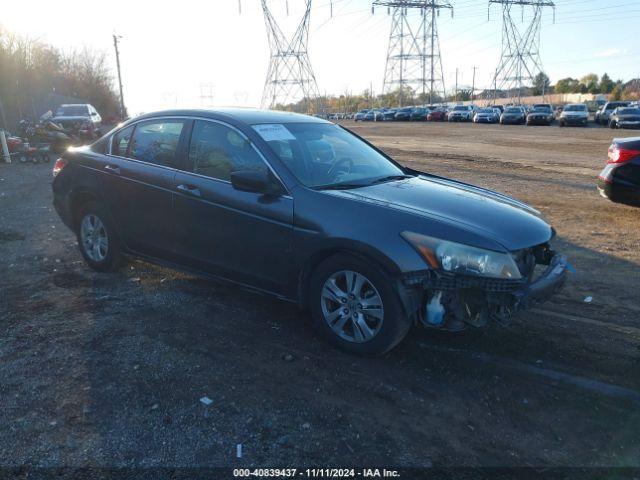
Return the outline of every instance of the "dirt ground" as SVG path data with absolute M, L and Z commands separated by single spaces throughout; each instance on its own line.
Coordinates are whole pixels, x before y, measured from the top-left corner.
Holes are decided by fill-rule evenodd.
M 381 359 L 356 358 L 332 349 L 314 336 L 306 316 L 293 305 L 133 260 L 114 274 L 96 274 L 82 263 L 74 235 L 60 222 L 51 205 L 51 165 L 0 165 L 0 466 L 84 467 L 303 466 L 630 466 L 640 467 L 640 210 L 608 202 L 598 196 L 593 183 L 604 162 L 613 131 L 597 128 L 588 129 L 448 124 L 346 124 L 406 165 L 505 192 L 538 207 L 558 230 L 556 248 L 568 254 L 576 271 L 563 292 L 540 308 L 519 315 L 511 325 L 454 335 L 414 329 L 400 347 Z M 199 400 L 205 395 L 213 401 L 208 407 Z

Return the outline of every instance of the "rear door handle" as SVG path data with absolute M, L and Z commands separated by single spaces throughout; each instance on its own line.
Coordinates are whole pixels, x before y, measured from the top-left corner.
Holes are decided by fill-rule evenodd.
M 105 166 L 104 169 L 110 173 L 118 175 L 120 175 L 120 169 L 118 166 L 114 165 L 109 165 L 109 164 Z
M 176 187 L 178 191 L 197 197 L 201 197 L 201 193 L 200 190 L 196 187 L 189 185 L 181 184 Z

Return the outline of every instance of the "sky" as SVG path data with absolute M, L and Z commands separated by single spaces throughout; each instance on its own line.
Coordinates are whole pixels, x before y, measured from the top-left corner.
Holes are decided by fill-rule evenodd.
M 260 0 L 173 0 L 114 0 L 99 3 L 73 0 L 65 0 L 64 4 L 47 0 L 22 0 L 2 10 L 1 24 L 11 31 L 44 41 L 66 50 L 85 47 L 106 52 L 115 77 L 115 61 L 112 34 L 121 35 L 120 50 L 125 102 L 131 114 L 176 107 L 225 106 L 259 106 L 269 60 L 269 50 Z M 640 0 L 555 0 L 555 22 L 552 8 L 548 8 L 543 16 L 540 52 L 543 67 L 553 83 L 560 78 L 571 76 L 577 78 L 592 72 L 626 80 L 640 76 Z M 308 51 L 321 93 L 338 94 L 345 92 L 360 93 L 371 86 L 376 93 L 381 91 L 392 18 L 384 8 L 371 9 L 371 0 L 333 0 L 333 17 L 329 0 L 313 0 Z M 489 86 L 501 52 L 501 11 L 497 4 L 488 9 L 488 0 L 449 0 L 454 8 L 453 19 L 445 10 L 437 20 L 447 90 L 453 87 L 457 67 L 461 86 L 471 85 L 475 65 L 477 89 Z M 303 0 L 267 0 L 284 33 L 292 34 L 303 11 Z M 525 10 L 524 22 L 520 19 L 517 26 L 525 28 L 529 11 Z

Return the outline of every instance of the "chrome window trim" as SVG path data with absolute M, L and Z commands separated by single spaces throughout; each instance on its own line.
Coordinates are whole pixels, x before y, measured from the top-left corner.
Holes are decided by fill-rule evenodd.
M 107 156 L 141 163 L 171 170 L 179 171 L 179 172 L 217 181 L 229 184 L 232 183 L 227 180 L 206 176 L 172 167 L 161 165 L 127 157 L 123 157 L 112 154 L 112 145 L 113 137 L 124 129 L 138 124 L 143 122 L 159 120 L 195 120 L 206 121 L 219 124 L 233 130 L 246 139 L 262 161 L 281 184 L 287 195 L 280 195 L 283 197 L 292 198 L 290 191 L 280 176 L 275 170 L 257 147 L 254 142 L 250 139 L 241 131 L 237 128 L 221 120 L 195 116 L 162 116 L 152 118 L 140 119 L 132 122 L 113 132 L 109 137 L 109 144 Z

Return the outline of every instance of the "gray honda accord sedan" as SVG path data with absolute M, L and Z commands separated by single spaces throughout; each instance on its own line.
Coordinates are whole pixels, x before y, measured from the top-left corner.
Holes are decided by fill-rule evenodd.
M 173 110 L 144 115 L 121 124 L 94 144 L 66 152 L 54 165 L 54 205 L 62 220 L 77 236 L 80 251 L 89 267 L 102 272 L 115 269 L 125 254 L 224 280 L 295 302 L 308 311 L 315 328 L 331 343 L 351 353 L 372 355 L 386 353 L 400 342 L 413 324 L 454 331 L 508 321 L 515 312 L 549 297 L 563 285 L 567 276 L 567 260 L 549 247 L 555 232 L 538 211 L 512 198 L 479 187 L 404 167 L 350 130 L 317 118 L 292 113 L 237 109 Z

